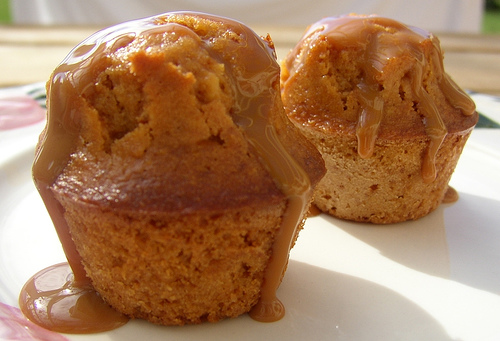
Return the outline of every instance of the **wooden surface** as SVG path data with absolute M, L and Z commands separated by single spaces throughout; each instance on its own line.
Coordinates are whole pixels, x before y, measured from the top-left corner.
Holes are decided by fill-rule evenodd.
M 46 81 L 52 71 L 62 60 L 75 45 L 100 28 L 98 27 L 38 27 L 0 26 L 0 87 L 18 85 L 35 82 Z M 500 95 L 500 35 L 472 35 L 438 34 L 445 56 L 444 64 L 446 70 L 457 83 L 465 89 L 489 94 Z M 278 59 L 282 59 L 301 37 L 305 27 L 285 28 L 253 26 L 254 31 L 262 35 L 270 34 L 274 41 L 277 51 Z

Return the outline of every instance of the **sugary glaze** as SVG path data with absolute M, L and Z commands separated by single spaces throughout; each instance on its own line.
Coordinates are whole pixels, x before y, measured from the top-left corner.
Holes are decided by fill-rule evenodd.
M 440 112 L 426 89 L 423 79 L 428 62 L 432 64 L 432 72 L 438 80 L 440 90 L 452 106 L 461 110 L 463 115 L 470 116 L 475 113 L 475 104 L 454 82 L 444 71 L 442 54 L 438 38 L 421 29 L 404 25 L 394 20 L 375 16 L 349 16 L 326 18 L 310 26 L 302 39 L 284 62 L 288 73 L 284 78 L 283 87 L 287 87 L 287 83 L 292 81 L 295 75 L 300 73 L 303 66 L 303 60 L 307 57 L 308 47 L 313 48 L 318 41 L 326 40 L 337 49 L 358 49 L 364 51 L 361 57 L 361 66 L 363 77 L 356 90 L 359 103 L 363 110 L 359 111 L 355 130 L 358 141 L 358 153 L 363 158 L 369 158 L 372 154 L 384 115 L 384 100 L 380 94 L 382 86 L 380 80 L 384 73 L 386 66 L 398 58 L 412 58 L 418 63 L 410 72 L 412 90 L 418 102 L 418 107 L 424 116 L 422 120 L 430 142 L 422 163 L 422 176 L 425 182 L 430 183 L 436 178 L 435 158 L 442 142 L 448 133 Z M 310 113 L 304 117 L 294 116 L 300 123 L 322 129 L 328 129 L 333 123 L 332 118 L 325 115 Z M 422 45 L 432 43 L 430 62 L 423 52 Z
M 226 70 L 234 85 L 232 89 L 237 99 L 234 109 L 233 121 L 245 132 L 249 143 L 259 156 L 281 190 L 289 199 L 279 232 L 273 245 L 272 253 L 261 291 L 261 299 L 251 314 L 254 319 L 264 321 L 275 321 L 283 316 L 284 310 L 275 293 L 287 264 L 289 251 L 298 227 L 303 221 L 309 203 L 306 198 L 310 197 L 311 186 L 309 177 L 282 145 L 271 122 L 270 113 L 274 94 L 269 90 L 279 77 L 279 67 L 275 59 L 275 53 L 271 42 L 263 40 L 247 27 L 237 22 L 204 14 L 178 12 L 126 23 L 98 32 L 77 46 L 54 72 L 51 80 L 48 84 L 48 123 L 40 138 L 33 167 L 34 181 L 51 216 L 74 275 L 74 286 L 81 287 L 88 286 L 89 282 L 63 216 L 63 209 L 52 193 L 52 186 L 68 163 L 78 141 L 81 128 L 81 113 L 71 108 L 80 101 L 87 88 L 92 86 L 96 75 L 102 71 L 103 59 L 143 36 L 167 32 L 173 35 L 194 37 L 214 58 L 225 64 Z M 210 20 L 245 38 L 246 45 L 230 44 L 222 50 L 207 33 L 175 22 L 180 18 L 186 21 Z M 49 329 L 54 327 L 50 324 L 37 321 Z M 20 304 L 25 304 L 25 310 L 32 309 L 21 299 Z M 269 305 L 278 309 L 268 309 Z M 27 296 L 24 291 L 20 297 Z M 51 306 L 50 299 L 46 304 Z
M 19 300 L 22 312 L 29 320 L 48 329 L 56 332 L 86 334 L 115 329 L 127 323 L 129 319 L 106 304 L 89 283 L 84 285 L 74 281 L 72 271 L 67 263 L 61 263 L 43 270 L 33 276 L 23 287 Z

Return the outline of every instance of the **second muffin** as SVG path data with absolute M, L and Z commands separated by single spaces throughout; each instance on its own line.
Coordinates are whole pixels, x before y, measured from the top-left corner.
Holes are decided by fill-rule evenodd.
M 429 32 L 382 17 L 350 15 L 324 19 L 312 25 L 282 63 L 282 97 L 288 115 L 306 136 L 317 146 L 326 162 L 327 173 L 315 190 L 315 204 L 323 211 L 340 218 L 363 222 L 382 223 L 394 223 L 421 217 L 433 210 L 441 203 L 448 189 L 448 183 L 466 141 L 478 119 L 474 103 L 452 80 L 445 72 L 439 40 Z

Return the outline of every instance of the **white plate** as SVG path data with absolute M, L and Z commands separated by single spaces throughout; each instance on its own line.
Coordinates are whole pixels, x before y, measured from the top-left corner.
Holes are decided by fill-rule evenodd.
M 179 327 L 160 327 L 141 321 L 132 321 L 122 328 L 106 333 L 90 335 L 65 335 L 70 340 L 257 340 L 430 340 L 500 340 L 500 147 L 500 129 L 476 129 L 467 144 L 451 183 L 460 194 L 459 202 L 439 207 L 434 213 L 417 221 L 385 226 L 375 226 L 342 221 L 322 215 L 309 219 L 291 255 L 292 260 L 278 295 L 288 309 L 285 318 L 278 322 L 265 324 L 253 321 L 247 315 L 218 323 Z M 0 303 L 16 306 L 19 291 L 29 277 L 43 268 L 65 260 L 64 256 L 49 218 L 31 180 L 31 166 L 36 138 L 43 127 L 43 122 L 32 126 L 0 132 Z

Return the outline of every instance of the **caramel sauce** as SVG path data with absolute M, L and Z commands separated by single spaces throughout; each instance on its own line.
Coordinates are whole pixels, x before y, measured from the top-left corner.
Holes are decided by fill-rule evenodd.
M 320 215 L 322 212 L 314 203 L 310 205 L 307 215 L 307 217 L 314 217 Z
M 475 104 L 465 92 L 459 88 L 445 72 L 443 65 L 443 58 L 438 38 L 426 31 L 415 27 L 407 26 L 390 19 L 374 16 L 351 16 L 325 18 L 310 26 L 294 52 L 290 54 L 290 58 L 296 58 L 300 53 L 299 48 L 303 49 L 306 44 L 326 38 L 332 45 L 340 48 L 357 47 L 361 48 L 364 52 L 362 67 L 364 78 L 358 85 L 359 102 L 362 108 L 357 122 L 356 133 L 358 141 L 358 154 L 363 158 L 369 158 L 373 153 L 377 135 L 384 111 L 384 100 L 380 95 L 377 75 L 381 74 L 390 60 L 408 54 L 417 61 L 417 67 L 412 70 L 412 89 L 418 100 L 420 109 L 424 116 L 425 131 L 430 140 L 427 150 L 423 158 L 421 172 L 424 182 L 431 183 L 436 177 L 435 159 L 442 142 L 447 134 L 447 129 L 433 100 L 426 90 L 422 81 L 424 69 L 427 62 L 420 46 L 424 40 L 431 40 L 433 47 L 431 58 L 433 67 L 433 72 L 438 78 L 440 89 L 451 104 L 462 111 L 463 115 L 472 115 L 475 111 Z M 290 73 L 297 72 L 300 68 L 300 62 L 297 66 L 289 67 Z M 287 65 L 293 65 L 292 61 L 288 60 Z
M 90 283 L 82 284 L 74 280 L 72 270 L 67 263 L 62 263 L 43 270 L 33 276 L 22 289 L 19 301 L 22 312 L 31 321 L 45 328 L 56 332 L 80 334 L 93 333 L 111 330 L 128 323 L 128 318 L 122 315 L 105 303 L 92 287 Z
M 34 181 L 52 219 L 67 258 L 73 276 L 56 288 L 38 284 L 45 281 L 45 275 L 61 271 L 62 266 L 45 270 L 34 276 L 23 289 L 20 296 L 20 305 L 26 316 L 46 328 L 71 333 L 84 333 L 103 330 L 81 328 L 73 325 L 76 304 L 65 304 L 55 312 L 54 307 L 60 301 L 61 293 L 69 289 L 72 293 L 81 291 L 95 298 L 86 302 L 87 315 L 93 315 L 103 303 L 91 287 L 63 215 L 64 210 L 52 193 L 51 187 L 68 163 L 71 154 L 75 152 L 81 126 L 81 112 L 75 109 L 87 87 L 93 86 L 95 77 L 106 67 L 102 60 L 135 39 L 144 35 L 166 32 L 199 37 L 200 41 L 214 57 L 225 64 L 229 76 L 233 79 L 236 100 L 234 121 L 245 133 L 249 143 L 259 156 L 281 190 L 289 199 L 278 234 L 275 239 L 269 264 L 264 276 L 260 300 L 250 314 L 255 319 L 261 321 L 277 321 L 284 315 L 283 304 L 275 297 L 288 261 L 289 252 L 297 230 L 306 214 L 311 188 L 308 176 L 282 145 L 271 122 L 270 111 L 277 94 L 273 85 L 279 80 L 279 69 L 273 47 L 244 25 L 230 20 L 198 13 L 184 13 L 180 12 L 133 21 L 115 26 L 96 33 L 77 46 L 55 70 L 47 86 L 48 102 L 48 114 L 47 125 L 40 137 L 33 168 Z M 244 44 L 230 44 L 222 51 L 212 45 L 213 37 L 204 37 L 188 27 L 175 23 L 176 18 L 185 16 L 211 20 L 224 25 L 244 38 Z M 124 323 L 122 315 L 117 314 L 118 323 L 105 324 L 103 328 L 114 328 Z M 93 318 L 78 320 L 84 324 Z M 71 293 L 71 300 L 81 301 Z M 47 314 L 46 320 L 37 316 Z
M 453 203 L 459 200 L 459 195 L 458 193 L 453 187 L 449 186 L 443 198 L 442 203 Z

